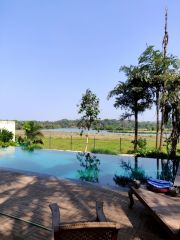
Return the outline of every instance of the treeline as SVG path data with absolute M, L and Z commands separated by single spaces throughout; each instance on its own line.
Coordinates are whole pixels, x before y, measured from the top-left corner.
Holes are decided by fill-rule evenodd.
M 107 119 L 102 119 L 104 120 L 100 120 L 99 129 L 99 130 L 118 131 L 129 131 L 134 130 L 134 121 L 132 120 L 127 120 Z M 53 121 L 34 121 L 37 123 L 42 126 L 43 129 L 47 129 L 66 128 L 77 128 L 79 120 L 75 120 L 61 119 L 63 120 Z M 150 131 L 154 131 L 156 128 L 156 122 L 144 121 L 143 122 L 139 122 L 139 128 L 145 130 Z M 19 130 L 23 128 L 24 121 L 16 121 L 16 129 Z

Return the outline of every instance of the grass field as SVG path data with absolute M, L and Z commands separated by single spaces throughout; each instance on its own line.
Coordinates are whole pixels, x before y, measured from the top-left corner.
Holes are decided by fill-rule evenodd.
M 93 149 L 111 151 L 117 154 L 121 153 L 126 154 L 133 150 L 133 144 L 130 142 L 133 140 L 133 136 L 129 135 L 109 134 L 90 134 L 89 137 L 88 151 L 92 151 Z M 44 138 L 43 141 L 44 143 L 43 148 L 50 149 L 68 150 L 79 151 L 84 151 L 86 143 L 86 139 L 85 135 L 81 136 L 77 133 L 69 133 L 55 132 L 43 131 Z M 155 146 L 155 136 L 146 136 L 142 138 L 146 138 L 147 142 L 147 148 L 152 150 Z M 23 135 L 23 131 L 17 131 L 17 135 Z M 166 152 L 166 147 L 164 146 L 162 151 Z M 178 144 L 178 149 L 180 149 L 180 144 Z

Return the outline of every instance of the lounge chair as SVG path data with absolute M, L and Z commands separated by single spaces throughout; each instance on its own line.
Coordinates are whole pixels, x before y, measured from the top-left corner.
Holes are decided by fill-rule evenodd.
M 155 193 L 146 189 L 146 188 L 142 186 L 138 189 L 133 186 L 130 186 L 130 189 L 128 193 L 129 195 L 130 202 L 129 207 L 132 208 L 134 204 L 133 194 L 134 195 L 139 199 L 139 200 L 149 211 L 152 215 L 161 225 L 164 229 L 169 235 L 170 239 L 175 240 L 179 239 L 180 240 L 180 197 L 176 196 L 177 197 L 174 197 L 160 193 Z M 179 187 L 180 187 L 180 163 L 179 166 L 174 183 L 174 186 Z
M 55 203 L 49 205 L 50 208 L 52 213 L 52 222 L 53 234 L 54 240 L 117 240 L 118 231 L 120 227 L 118 224 L 111 222 L 107 222 L 103 210 L 103 203 L 101 202 L 96 202 L 96 219 L 92 222 L 80 222 L 65 224 L 61 224 L 60 221 L 60 217 L 59 206 Z

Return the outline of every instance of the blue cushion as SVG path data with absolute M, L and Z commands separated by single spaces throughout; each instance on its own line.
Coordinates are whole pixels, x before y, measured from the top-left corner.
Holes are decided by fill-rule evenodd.
M 169 188 L 173 186 L 172 182 L 163 180 L 156 179 L 150 178 L 147 180 L 148 185 L 152 186 L 152 187 L 160 189 L 161 188 Z

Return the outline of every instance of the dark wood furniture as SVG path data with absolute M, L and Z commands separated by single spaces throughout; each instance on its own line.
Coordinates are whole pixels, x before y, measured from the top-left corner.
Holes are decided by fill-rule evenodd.
M 60 221 L 60 215 L 59 206 L 55 203 L 49 205 L 50 208 L 52 213 L 52 222 L 53 234 L 54 240 L 117 240 L 118 231 L 121 227 L 116 223 L 111 222 L 107 222 L 106 218 L 103 211 L 103 203 L 101 202 L 96 202 L 96 219 L 92 222 L 82 222 L 65 224 L 61 224 Z
M 174 185 L 175 187 L 179 187 L 180 189 L 180 162 L 179 165 L 176 176 L 174 183 Z
M 132 208 L 134 204 L 133 194 L 134 195 L 139 199 L 139 200 L 149 211 L 153 216 L 161 225 L 170 237 L 171 240 L 180 240 L 180 197 L 174 197 L 160 193 L 156 193 L 148 190 L 145 187 L 141 186 L 140 188 L 136 189 L 135 187 L 131 186 L 130 185 L 130 189 L 128 193 L 129 195 L 130 202 L 129 207 Z M 174 182 L 174 186 L 180 186 L 178 180 L 180 176 L 180 164 L 177 173 L 176 178 Z

